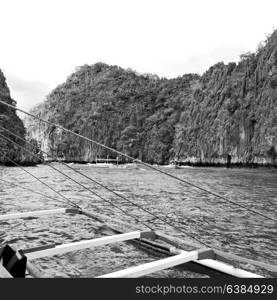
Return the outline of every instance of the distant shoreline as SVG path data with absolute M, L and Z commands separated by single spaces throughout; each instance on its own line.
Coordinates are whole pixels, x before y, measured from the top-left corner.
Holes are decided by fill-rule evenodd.
M 203 168 L 224 168 L 247 169 L 277 169 L 277 164 L 268 164 L 246 163 L 233 163 L 229 164 L 217 163 L 193 163 L 187 162 L 185 163 L 179 162 L 176 164 L 176 169 L 184 167 Z M 55 162 L 61 162 L 58 160 L 47 160 L 47 161 L 39 163 L 35 163 L 29 162 L 19 163 L 21 167 L 22 166 L 30 167 Z M 89 164 L 94 165 L 101 164 L 94 162 L 96 161 L 68 160 L 62 160 L 63 163 L 83 164 L 84 165 Z M 165 167 L 167 166 L 172 168 L 173 169 L 175 168 L 175 164 L 160 164 L 162 165 L 148 163 L 160 167 Z M 120 162 L 116 163 L 112 162 L 114 163 L 109 162 L 111 163 L 107 163 L 107 165 L 124 165 L 131 164 L 133 163 Z M 15 166 L 12 163 L 8 162 L 5 163 L 1 162 L 0 166 L 13 167 Z M 101 163 L 102 165 L 106 163 Z M 133 164 L 138 164 L 139 163 L 135 163 Z

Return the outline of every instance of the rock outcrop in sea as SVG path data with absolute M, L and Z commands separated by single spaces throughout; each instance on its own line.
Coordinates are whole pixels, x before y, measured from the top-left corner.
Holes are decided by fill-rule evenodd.
M 43 103 L 34 108 L 31 112 L 45 119 L 51 121 L 104 144 L 150 163 L 166 164 L 173 160 L 186 164 L 212 165 L 223 164 L 254 165 L 276 165 L 277 155 L 277 32 L 276 30 L 256 52 L 242 55 L 239 63 L 218 63 L 208 69 L 203 75 L 189 74 L 173 79 L 160 78 L 151 74 L 139 74 L 129 69 L 125 70 L 116 66 L 111 66 L 101 63 L 79 67 L 67 80 L 52 91 Z M 25 122 L 29 136 L 37 140 L 44 150 L 67 161 L 93 161 L 97 157 L 115 157 L 116 155 L 81 139 L 66 133 L 52 126 L 27 118 Z
M 22 121 L 16 113 L 14 109 L 8 107 L 0 103 L 0 134 L 28 149 L 30 151 L 34 151 L 38 154 L 37 148 L 37 144 L 35 140 L 28 140 L 32 145 L 27 145 L 25 140 L 26 130 Z M 35 158 L 30 154 L 25 151 L 23 151 L 20 147 L 0 136 L 0 164 L 13 165 L 13 163 L 9 160 L 12 160 L 22 165 L 34 165 L 42 161 L 36 158 Z M 11 105 L 16 105 L 16 102 L 12 99 L 10 95 L 10 91 L 6 83 L 6 80 L 2 71 L 0 69 L 0 100 L 7 103 Z M 7 133 L 2 127 L 10 131 L 20 137 L 21 139 L 15 137 L 11 134 Z M 23 139 L 24 141 L 20 140 Z

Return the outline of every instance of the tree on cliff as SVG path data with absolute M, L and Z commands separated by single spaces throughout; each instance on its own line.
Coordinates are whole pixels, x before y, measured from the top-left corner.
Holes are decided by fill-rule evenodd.
M 207 163 L 225 163 L 229 160 L 239 163 L 272 163 L 272 148 L 277 149 L 277 125 L 273 122 L 276 118 L 277 84 L 277 31 L 275 31 L 257 53 L 245 53 L 238 64 L 234 63 L 225 64 L 221 62 L 208 69 L 203 75 L 189 74 L 173 79 L 167 79 L 147 74 L 141 75 L 129 69 L 125 70 L 116 66 L 111 66 L 101 63 L 79 67 L 66 81 L 51 92 L 44 103 L 35 108 L 33 112 L 45 118 L 128 154 L 152 163 L 167 163 L 172 159 L 177 159 L 182 162 Z M 38 133 L 38 125 L 35 121 L 27 119 L 29 135 L 43 142 L 44 150 L 52 152 L 54 157 L 62 150 L 63 157 L 68 160 L 94 160 L 96 156 L 115 155 L 88 143 L 57 131 L 52 132 L 49 126 L 44 125 Z
M 15 144 L 9 140 L 11 140 L 20 145 L 26 147 L 31 151 L 37 153 L 37 143 L 35 140 L 31 140 L 32 146 L 26 145 L 25 138 L 26 131 L 22 121 L 17 115 L 15 110 L 6 106 L 6 105 L 0 103 L 0 133 L 9 139 L 6 140 L 0 136 L 0 164 L 11 164 L 10 159 L 17 163 L 24 164 L 29 164 L 38 163 L 39 161 Z M 11 98 L 9 89 L 6 83 L 6 80 L 1 70 L 0 71 L 0 100 L 14 106 L 16 105 L 16 102 Z M 12 134 L 10 134 L 2 128 L 4 128 L 19 136 L 19 138 L 15 138 Z

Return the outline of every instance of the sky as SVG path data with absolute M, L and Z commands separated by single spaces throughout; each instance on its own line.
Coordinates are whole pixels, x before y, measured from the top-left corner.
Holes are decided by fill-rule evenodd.
M 265 40 L 267 35 L 277 28 L 277 0 L 116 0 L 0 0 L 0 68 L 4 73 L 12 95 L 21 109 L 29 110 L 36 104 L 43 101 L 47 94 L 70 75 L 78 66 L 100 62 L 133 69 L 141 73 L 154 73 L 160 76 L 170 78 L 192 72 L 201 74 L 212 65 L 220 61 L 227 63 L 233 61 L 237 62 L 242 53 L 256 51 L 258 43 Z

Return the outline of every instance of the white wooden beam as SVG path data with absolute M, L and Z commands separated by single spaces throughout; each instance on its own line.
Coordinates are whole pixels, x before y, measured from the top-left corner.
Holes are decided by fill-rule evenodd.
M 66 213 L 67 209 L 65 208 L 59 208 L 61 209 L 43 210 L 35 211 L 19 213 L 9 214 L 4 215 L 0 215 L 0 221 L 13 219 L 30 217 L 35 216 L 39 216 L 53 214 Z
M 218 250 L 214 250 L 214 252 L 216 256 L 216 260 L 222 261 L 223 262 L 227 262 L 227 264 L 231 264 L 234 262 L 239 262 L 252 265 L 265 269 L 273 274 L 274 277 L 277 277 L 277 265 L 269 264 L 270 263 L 265 263 L 251 259 L 245 258 L 234 254 L 228 253 Z
M 27 253 L 28 249 L 25 254 L 28 259 L 31 260 L 44 257 L 50 256 L 67 253 L 67 252 L 79 250 L 89 248 L 93 248 L 93 247 L 106 245 L 111 243 L 127 241 L 128 240 L 136 239 L 141 237 L 141 232 L 139 231 L 135 231 L 133 232 L 104 237 L 88 240 L 61 245 L 55 246 L 52 248 L 47 249 L 39 251 L 32 252 L 28 252 Z
M 219 261 L 211 259 L 204 259 L 202 260 L 194 261 L 197 263 L 206 267 L 222 272 L 226 274 L 231 275 L 235 277 L 242 278 L 262 278 L 264 277 L 257 274 L 243 270 Z
M 167 258 L 148 263 L 123 270 L 100 276 L 97 278 L 134 278 L 139 277 L 156 272 L 162 270 L 166 269 L 197 259 L 198 257 L 198 253 L 197 251 L 193 251 L 189 252 L 182 251 L 180 254 Z
M 232 276 L 242 278 L 263 278 L 263 276 L 237 268 L 229 264 L 213 259 L 208 258 L 210 259 L 204 259 L 192 261 L 195 263 L 212 269 Z M 170 244 L 170 243 L 178 247 L 183 243 L 192 246 L 197 246 L 189 242 L 187 242 L 174 237 L 173 239 L 170 237 L 160 232 L 156 232 L 157 238 L 165 241 Z M 215 250 L 215 255 L 217 252 L 217 250 Z

